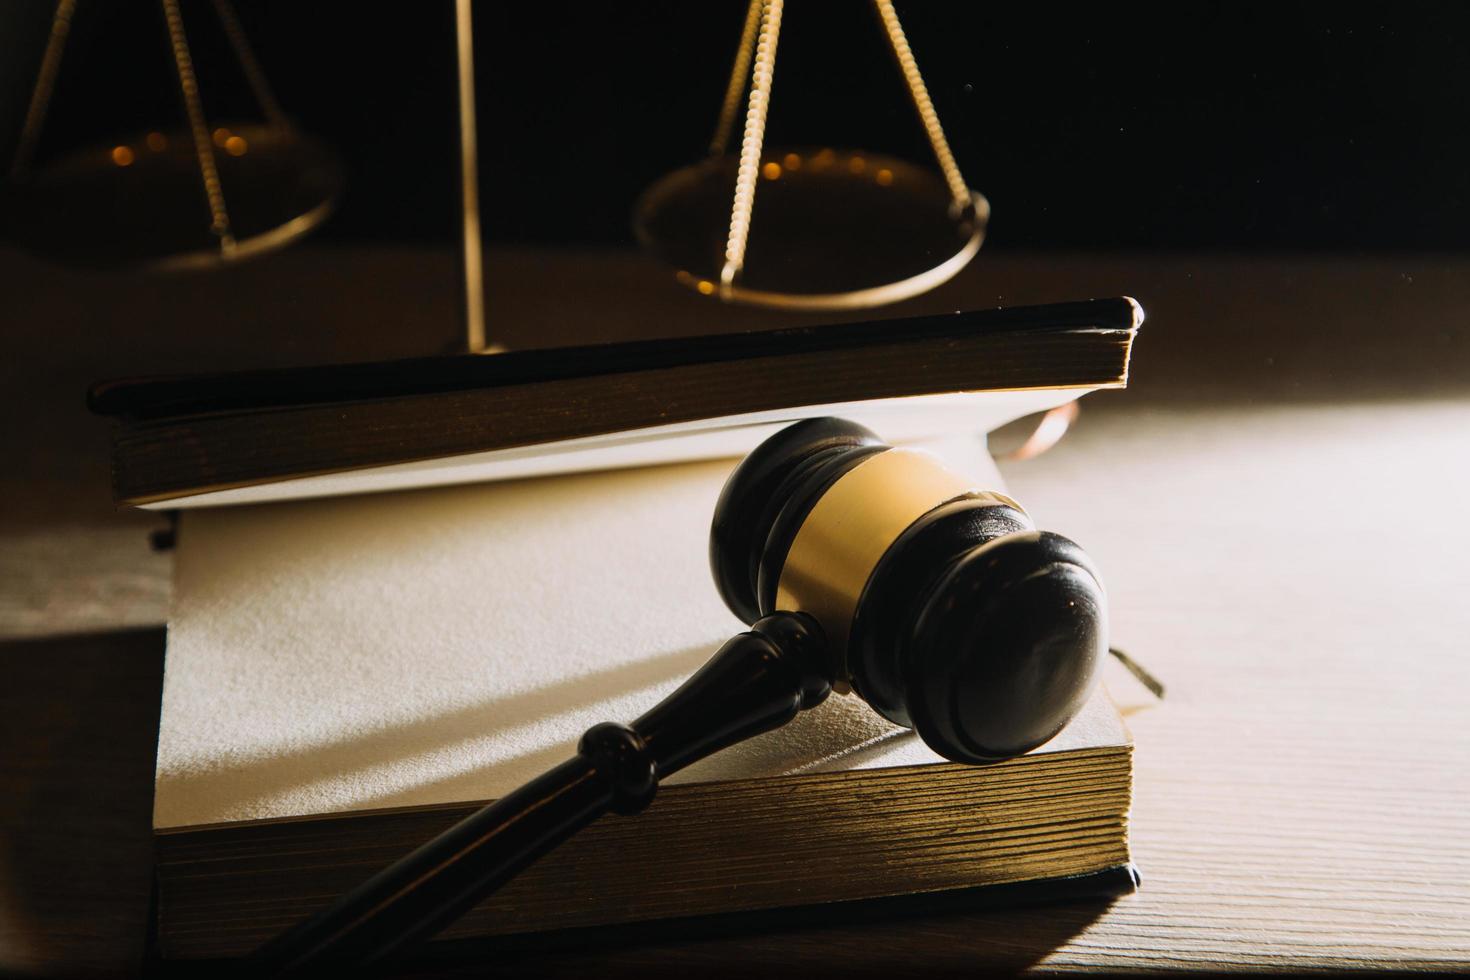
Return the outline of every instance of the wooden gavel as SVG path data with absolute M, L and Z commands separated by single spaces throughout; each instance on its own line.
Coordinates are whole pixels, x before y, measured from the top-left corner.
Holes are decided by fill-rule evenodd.
M 1038 531 L 1015 500 L 975 487 L 925 452 L 889 447 L 864 427 L 839 419 L 814 419 L 792 425 L 766 440 L 730 475 L 715 509 L 710 546 L 711 570 L 724 601 L 752 629 L 731 639 L 687 682 L 631 725 L 602 723 L 584 733 L 572 758 L 467 818 L 374 876 L 331 906 L 258 949 L 248 966 L 257 972 L 276 975 L 331 964 L 367 964 L 441 929 L 544 854 L 605 813 L 636 814 L 648 806 L 661 779 L 723 748 L 785 724 L 836 690 L 854 692 L 890 721 L 913 729 L 937 753 L 957 762 L 982 763 L 1022 754 L 1057 735 L 1086 700 L 1108 631 L 1105 596 L 1097 570 L 1080 547 L 1060 535 Z

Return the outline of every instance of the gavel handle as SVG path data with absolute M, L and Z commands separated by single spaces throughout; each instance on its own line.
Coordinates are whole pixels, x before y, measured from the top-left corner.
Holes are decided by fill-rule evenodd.
M 259 948 L 250 963 L 265 975 L 289 974 L 325 962 L 357 965 L 371 963 L 446 926 L 530 864 L 612 808 L 612 787 L 590 760 L 579 754 L 494 803 L 488 805 L 378 873 L 320 913 Z
M 685 684 L 630 726 L 606 723 L 589 728 L 571 759 L 475 813 L 380 872 L 330 906 L 257 949 L 246 965 L 249 973 L 272 976 L 302 972 L 328 964 L 344 966 L 369 964 L 446 926 L 543 855 L 606 812 L 638 813 L 652 801 L 659 779 L 732 743 L 778 727 L 827 696 L 831 674 L 824 641 L 814 622 L 804 615 L 779 613 L 755 623 L 753 631 L 733 637 Z

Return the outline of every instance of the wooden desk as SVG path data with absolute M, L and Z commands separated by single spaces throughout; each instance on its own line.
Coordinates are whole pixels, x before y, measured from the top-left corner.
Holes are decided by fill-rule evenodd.
M 1129 391 L 1090 397 L 1076 431 L 1047 457 L 1005 468 L 1011 489 L 1044 523 L 1080 540 L 1100 562 L 1110 586 L 1115 641 L 1167 680 L 1169 700 L 1130 712 L 1138 752 L 1133 837 L 1144 888 L 1118 904 L 975 913 L 598 951 L 567 951 L 519 964 L 525 973 L 765 971 L 1193 968 L 1470 967 L 1470 562 L 1470 260 L 1417 257 L 1360 259 L 982 255 L 960 280 L 904 308 L 915 311 L 1132 293 L 1149 309 Z M 442 257 L 301 253 L 241 267 L 237 287 L 260 289 L 282 276 L 327 277 L 363 311 L 346 329 L 331 308 L 302 309 L 268 324 L 225 309 L 204 333 L 205 291 L 128 278 L 82 279 L 0 253 L 0 288 L 12 299 L 5 328 L 3 470 L 0 474 L 0 782 L 0 971 L 135 971 L 144 950 L 148 901 L 151 771 L 170 562 L 145 544 L 154 516 L 113 512 L 106 496 L 105 428 L 80 408 L 86 382 L 117 373 L 389 355 L 438 349 L 453 332 L 450 298 L 416 292 L 406 277 Z M 589 333 L 588 307 L 614 322 L 699 322 L 713 330 L 760 321 L 663 287 L 657 270 L 633 256 L 577 256 L 578 277 L 566 278 L 567 257 L 492 256 L 492 311 L 513 343 L 558 324 L 568 340 Z

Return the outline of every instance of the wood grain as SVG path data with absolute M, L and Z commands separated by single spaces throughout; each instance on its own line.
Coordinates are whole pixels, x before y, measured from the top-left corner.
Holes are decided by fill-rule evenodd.
M 156 628 L 103 634 L 0 642 L 0 779 L 5 803 L 0 808 L 0 972 L 127 973 L 136 970 L 144 956 L 151 888 L 151 788 L 156 719 L 160 701 L 163 629 Z
M 1470 726 L 1464 705 L 1470 692 L 1467 467 L 1470 456 L 1470 260 L 1448 257 L 981 256 L 955 282 L 902 309 L 913 312 L 1133 293 L 1148 311 L 1128 391 L 1089 396 L 1075 432 L 1044 458 L 1006 468 L 1011 489 L 1042 522 L 1077 539 L 1097 557 L 1110 589 L 1115 640 L 1168 683 L 1168 701 L 1131 712 L 1137 770 L 1132 842 L 1144 877 L 1140 893 L 1117 903 L 960 912 L 603 948 L 520 953 L 502 972 L 535 976 L 967 972 L 1002 970 L 1470 968 Z M 0 430 L 12 468 L 1 474 L 0 631 L 32 635 L 164 619 L 167 557 L 149 554 L 144 537 L 153 519 L 109 511 L 105 430 L 82 409 L 84 384 L 108 374 L 314 361 L 334 347 L 347 357 L 411 353 L 412 335 L 388 329 L 312 334 L 310 321 L 222 322 L 212 338 L 181 318 L 189 289 L 149 301 L 158 288 L 118 279 L 99 300 L 95 285 L 6 255 L 0 273 L 12 296 L 13 350 L 27 368 L 7 376 L 11 416 L 32 422 Z M 142 940 L 147 856 L 117 842 L 147 838 L 146 807 L 81 807 L 73 790 L 7 816 L 5 853 L 30 857 L 0 869 L 5 928 L 0 968 L 63 972 L 134 961 Z M 41 782 L 64 789 L 85 772 L 89 799 L 114 801 L 139 792 L 150 744 L 148 695 L 110 680 L 109 659 L 157 672 L 156 656 L 114 637 L 87 663 L 11 645 L 4 656 L 38 663 L 11 682 L 14 704 L 50 703 L 4 731 L 8 799 Z M 743 315 L 676 292 L 633 256 L 576 257 L 585 275 L 560 279 L 545 254 L 491 256 L 491 294 L 509 340 L 525 342 L 588 305 L 605 310 L 610 327 L 662 315 L 724 329 Z M 334 261 L 376 263 L 362 294 L 422 328 L 389 260 L 346 255 Z M 100 302 L 150 312 L 120 323 L 133 335 L 95 336 Z M 412 963 L 416 975 L 479 974 L 485 964 L 473 957 Z M 65 732 L 86 731 L 112 762 L 77 768 L 88 753 L 59 748 Z M 351 285 L 364 279 L 305 252 L 314 279 Z
M 1045 962 L 1060 966 L 1465 967 L 1470 958 L 1470 729 L 1464 707 L 1470 676 L 1464 637 L 1470 636 L 1470 572 L 1457 554 L 1470 538 L 1463 497 L 1470 454 L 1470 404 L 1461 401 L 1294 408 L 1243 406 L 1172 418 L 1098 415 L 1078 435 L 1070 451 L 1008 473 L 1013 493 L 1086 544 L 1108 576 L 1116 640 L 1171 684 L 1167 702 L 1129 718 L 1138 746 L 1134 841 L 1146 888 Z

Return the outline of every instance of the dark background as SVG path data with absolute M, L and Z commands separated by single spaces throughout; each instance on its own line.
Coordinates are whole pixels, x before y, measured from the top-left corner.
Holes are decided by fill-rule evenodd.
M 1463 135 L 1470 120 L 1470 7 L 1460 4 L 1376 4 L 1365 9 L 1319 2 L 1089 6 L 904 2 L 897 6 L 964 174 L 993 204 L 988 247 L 1120 249 L 1457 250 L 1470 246 L 1470 168 Z M 628 217 L 637 193 L 657 177 L 700 156 L 712 130 L 744 12 L 741 0 L 627 4 L 476 4 L 483 219 L 489 242 L 631 244 Z M 305 129 L 329 141 L 347 160 L 349 189 L 341 211 L 318 233 L 322 240 L 453 242 L 456 231 L 455 77 L 451 3 L 384 4 L 240 2 L 239 14 L 281 102 Z M 928 162 L 930 154 L 873 10 L 866 3 L 792 1 L 780 41 L 767 145 L 848 145 Z M 182 117 L 162 18 L 156 3 L 81 1 L 42 146 L 42 155 L 180 122 Z M 52 15 L 50 2 L 27 2 L 0 8 L 0 160 L 8 160 Z M 207 2 L 182 0 L 210 115 L 256 113 Z

